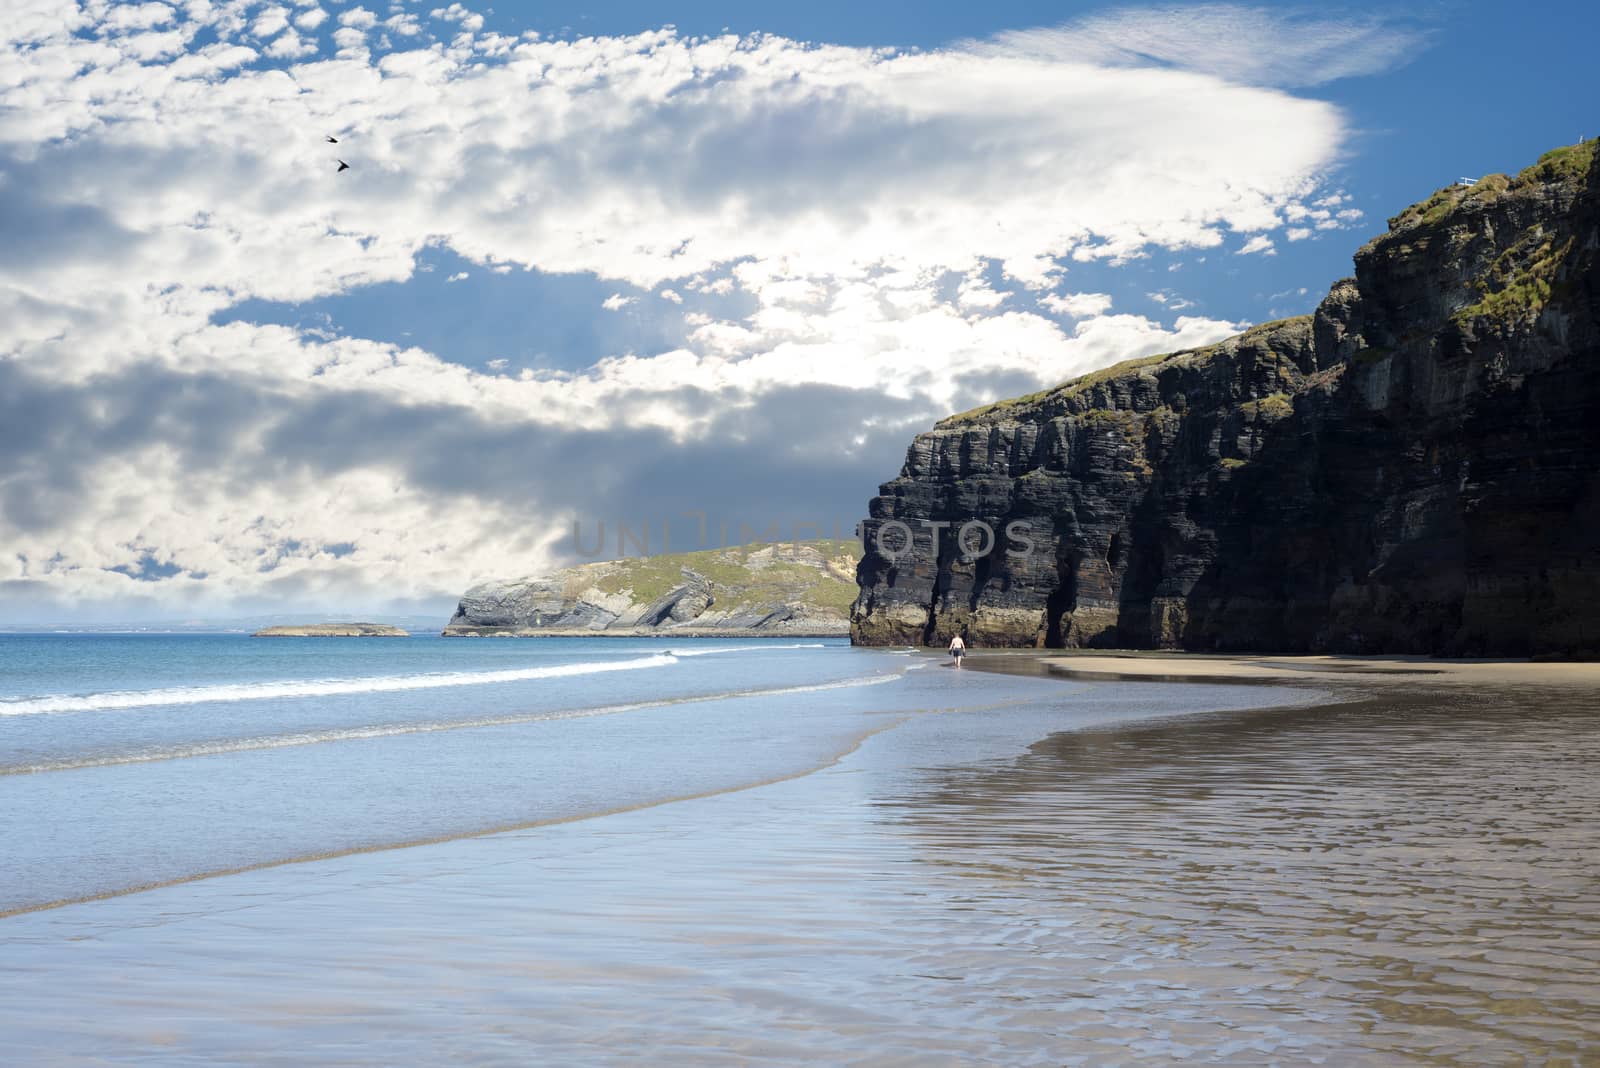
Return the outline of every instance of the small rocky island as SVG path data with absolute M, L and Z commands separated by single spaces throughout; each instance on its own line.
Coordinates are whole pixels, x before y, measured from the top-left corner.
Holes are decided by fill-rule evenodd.
M 271 626 L 255 632 L 252 637 L 409 637 L 409 632 L 393 625 L 359 622 L 346 623 L 329 623 Z

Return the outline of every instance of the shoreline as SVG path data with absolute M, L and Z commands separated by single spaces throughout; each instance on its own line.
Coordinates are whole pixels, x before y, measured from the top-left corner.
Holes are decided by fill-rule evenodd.
M 802 769 L 705 790 L 671 794 L 651 800 L 568 815 L 509 820 L 469 829 L 331 848 L 239 864 L 214 867 L 180 875 L 41 901 L 0 906 L 0 920 L 141 894 L 189 884 L 204 883 L 278 868 L 314 864 L 371 854 L 397 852 L 469 840 L 495 838 L 515 833 L 613 817 L 631 812 L 753 790 L 815 775 L 835 766 L 876 735 L 896 729 L 914 717 L 989 710 L 992 706 L 982 702 L 958 708 L 929 708 L 916 713 L 877 711 L 868 714 L 875 721 L 888 716 L 887 722 L 873 722 L 847 736 L 843 748 Z M 1005 671 L 999 664 L 976 669 L 1046 679 L 1061 678 L 1046 667 L 1049 657 L 1036 650 L 989 651 L 989 659 L 1033 669 Z M 642 702 L 625 710 L 640 711 L 679 705 L 719 702 L 753 696 L 743 690 Z M 1252 707 L 1251 711 L 1282 711 L 1340 703 L 1337 696 L 1311 684 L 1298 687 L 1306 700 Z M 512 716 L 491 722 L 472 722 L 461 725 L 466 729 L 506 727 L 541 721 L 542 717 L 532 716 L 523 722 Z M 166 758 L 139 758 L 71 768 L 45 769 L 68 772 L 157 762 Z M 1211 715 L 1239 711 L 1224 704 L 1215 708 L 1204 702 L 1186 714 Z M 1115 729 L 1144 725 L 1143 718 L 1109 727 L 1068 726 L 1058 730 Z M 1059 731 L 1055 729 L 1034 739 L 1034 744 L 1046 742 Z M 807 683 L 799 688 L 830 689 L 829 683 Z M 429 729 L 417 728 L 403 733 L 433 733 Z M 610 637 L 641 637 L 613 632 Z M 933 660 L 933 650 L 919 650 Z M 882 655 L 894 650 L 872 649 Z
M 846 624 L 842 629 L 800 628 L 789 630 L 755 630 L 738 628 L 624 629 L 591 630 L 580 628 L 446 628 L 437 635 L 443 638 L 613 638 L 770 639 L 819 638 L 849 638 L 849 630 Z
M 1084 651 L 1050 649 L 999 649 L 968 652 L 966 669 L 1036 675 L 1086 681 L 1120 681 L 1291 685 L 1300 684 L 1360 683 L 1369 685 L 1435 683 L 1447 686 L 1494 684 L 1540 684 L 1600 688 L 1600 663 L 1584 661 L 1534 661 L 1526 659 L 1442 659 L 1417 656 L 1215 654 L 1130 650 Z
M 21 1058 L 261 1060 L 260 1049 L 340 1048 L 353 1066 L 438 1060 L 622 1063 L 645 1047 L 671 1063 L 937 1062 L 1010 1063 L 1119 1062 L 1134 1050 L 1211 1061 L 1453 1062 L 1468 1052 L 1507 1062 L 1582 1054 L 1595 1007 L 1582 950 L 1593 943 L 1600 747 L 1595 690 L 1558 692 L 1517 683 L 1445 687 L 1427 681 L 1508 672 L 1574 678 L 1543 664 L 1481 664 L 1477 675 L 1415 660 L 1189 657 L 979 650 L 960 673 L 926 649 L 902 684 L 856 701 L 857 728 L 819 766 L 752 785 L 545 822 L 208 875 L 5 918 L 12 947 L 0 1018 Z M 1123 685 L 1077 684 L 1059 664 L 1119 672 Z M 1282 695 L 1222 676 L 1251 667 Z M 1531 987 L 1577 992 L 1536 1002 L 1515 995 Z M 1450 1013 L 1418 1030 L 1413 1012 Z

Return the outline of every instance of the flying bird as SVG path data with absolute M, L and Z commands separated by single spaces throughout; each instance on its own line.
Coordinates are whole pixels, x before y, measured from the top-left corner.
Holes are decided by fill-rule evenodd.
M 336 144 L 339 143 L 337 138 L 330 136 L 326 136 L 326 140 L 328 143 L 332 143 Z
M 350 165 L 341 159 L 337 161 L 339 165 L 335 172 L 338 173 L 350 168 Z

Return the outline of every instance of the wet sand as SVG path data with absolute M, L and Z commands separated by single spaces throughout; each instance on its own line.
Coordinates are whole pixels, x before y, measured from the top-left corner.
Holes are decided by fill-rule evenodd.
M 816 773 L 762 787 L 557 826 L 257 872 L 9 919 L 0 926 L 0 1027 L 26 1063 L 479 1063 L 809 1063 L 889 1065 L 1162 1063 L 1589 1064 L 1600 1060 L 1600 696 L 1588 665 L 1472 665 L 1428 675 L 1269 665 L 1235 657 L 1214 670 L 1294 672 L 1300 704 L 1043 730 L 1007 709 L 914 717 Z M 1035 674 L 1058 667 L 1182 677 L 1198 669 L 1188 659 L 980 654 L 968 666 Z M 1222 699 L 1228 687 L 1062 679 L 1036 687 L 1086 701 L 1159 703 L 1161 691 Z M 981 674 L 949 673 L 951 686 L 981 686 Z
M 1600 663 L 1533 662 L 1519 659 L 1487 660 L 1448 660 L 1419 657 L 1368 657 L 1325 655 L 1287 656 L 1258 656 L 1128 651 L 1099 652 L 1050 650 L 988 650 L 968 654 L 966 668 L 1014 673 L 1044 673 L 1069 678 L 1098 680 L 1221 682 L 1269 682 L 1287 685 L 1307 683 L 1324 684 L 1348 680 L 1370 685 L 1426 683 L 1431 686 L 1505 686 L 1526 685 L 1600 688 Z

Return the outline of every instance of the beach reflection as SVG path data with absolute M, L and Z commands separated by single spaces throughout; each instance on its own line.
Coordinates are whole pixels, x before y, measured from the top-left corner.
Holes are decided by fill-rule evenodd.
M 574 823 L 260 871 L 12 918 L 0 925 L 0 1029 L 18 1063 L 565 1063 L 958 1065 L 1164 1062 L 1377 1064 L 1594 1063 L 1600 1036 L 1600 701 L 1583 689 L 1400 689 L 1343 705 L 1209 714 L 1051 734 L 1038 724 L 1130 711 L 1247 703 L 1238 689 L 1009 680 L 966 674 L 918 684 L 989 701 L 987 709 L 913 716 L 822 771 L 778 784 Z
M 1446 1063 L 1522 1060 L 1592 1063 L 1600 1044 L 1600 704 L 1581 690 L 1523 690 L 1384 697 L 1330 708 L 1191 717 L 1141 727 L 1056 734 L 1013 763 L 942 771 L 927 788 L 883 801 L 881 812 L 916 843 L 921 862 L 966 889 L 950 898 L 972 940 L 995 946 L 992 978 L 1036 1014 L 1048 1006 L 1049 1026 L 1076 1049 L 1125 1042 L 1226 1058 L 1339 1051 L 1336 1060 L 1401 1058 Z

